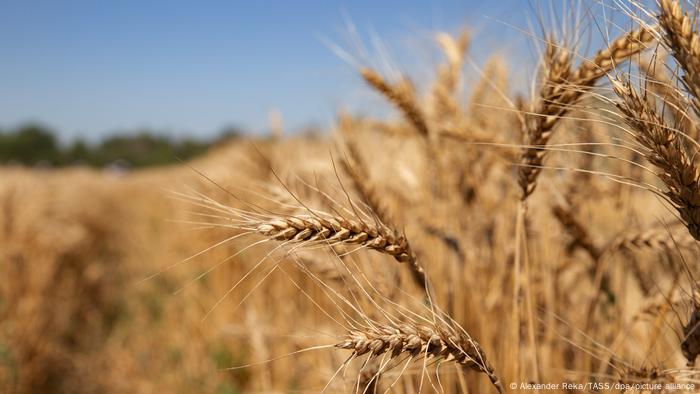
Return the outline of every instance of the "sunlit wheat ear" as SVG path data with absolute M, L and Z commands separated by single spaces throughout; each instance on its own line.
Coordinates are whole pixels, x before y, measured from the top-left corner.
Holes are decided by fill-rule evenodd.
M 678 64 L 683 70 L 682 80 L 685 87 L 692 95 L 691 101 L 693 105 L 696 115 L 700 116 L 700 38 L 696 24 L 697 20 L 697 16 L 693 17 L 689 16 L 688 13 L 683 11 L 678 0 L 660 0 L 660 14 L 658 17 L 659 23 L 664 32 L 663 39 L 665 43 L 671 51 Z
M 373 70 L 368 68 L 364 68 L 360 70 L 361 75 L 367 83 L 401 111 L 405 117 L 422 136 L 427 137 L 429 134 L 429 128 L 424 114 L 419 105 L 415 96 L 415 90 L 409 79 L 404 79 L 397 83 L 392 84 L 386 81 L 383 77 Z
M 696 240 L 700 240 L 700 176 L 697 167 L 692 158 L 686 151 L 686 146 L 680 133 L 666 125 L 664 119 L 633 89 L 628 81 L 617 79 L 611 79 L 614 91 L 621 100 L 616 105 L 622 114 L 625 121 L 631 128 L 637 141 L 644 149 L 645 158 L 652 164 L 660 170 L 657 175 L 667 188 L 665 196 L 678 212 L 689 232 Z
M 486 374 L 499 393 L 504 393 L 504 389 L 500 380 L 492 368 L 479 344 L 464 333 L 445 324 L 440 324 L 431 326 L 409 323 L 377 324 L 356 329 L 349 332 L 344 340 L 336 345 L 336 347 L 353 351 L 352 357 L 359 357 L 365 355 L 372 358 L 387 354 L 392 358 L 407 356 L 414 359 L 431 358 L 437 360 L 450 361 L 461 365 L 466 370 L 472 370 Z
M 552 40 L 548 40 L 542 62 L 545 71 L 539 94 L 530 113 L 526 114 L 523 130 L 528 146 L 521 154 L 518 181 L 522 191 L 521 199 L 525 200 L 534 191 L 546 151 L 544 147 L 548 144 L 555 126 L 561 118 L 566 115 L 570 107 L 574 104 L 594 85 L 597 80 L 612 70 L 620 63 L 644 49 L 653 39 L 652 33 L 645 28 L 628 32 L 614 41 L 606 48 L 600 51 L 589 61 L 583 62 L 577 69 L 573 69 L 573 54 L 564 47 L 556 45 Z
M 396 230 L 382 224 L 342 218 L 338 216 L 316 212 L 315 215 L 300 215 L 271 218 L 267 220 L 251 220 L 246 226 L 260 234 L 267 236 L 271 240 L 283 241 L 293 244 L 313 244 L 326 243 L 331 245 L 338 244 L 359 245 L 392 256 L 397 262 L 408 263 L 414 280 L 422 289 L 425 285 L 425 274 L 409 244 L 405 236 Z

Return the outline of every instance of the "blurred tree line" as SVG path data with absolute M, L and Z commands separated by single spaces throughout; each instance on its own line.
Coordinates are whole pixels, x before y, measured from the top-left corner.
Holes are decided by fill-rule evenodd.
M 11 130 L 0 130 L 0 164 L 21 164 L 29 166 L 57 166 L 84 165 L 98 167 L 113 165 L 132 168 L 161 165 L 175 162 L 179 159 L 185 160 L 204 153 L 212 146 L 229 139 L 238 137 L 240 133 L 234 128 L 226 129 L 217 138 L 206 141 L 190 138 L 176 139 L 147 131 L 143 131 L 133 134 L 125 134 L 110 136 L 96 143 L 89 143 L 79 138 L 66 145 L 59 143 L 53 131 L 41 125 L 35 124 L 26 124 Z

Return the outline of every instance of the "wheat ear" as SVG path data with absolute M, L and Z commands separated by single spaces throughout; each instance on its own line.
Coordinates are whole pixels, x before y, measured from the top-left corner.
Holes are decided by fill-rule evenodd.
M 671 234 L 665 229 L 652 229 L 644 231 L 625 234 L 615 239 L 606 249 L 604 253 L 608 254 L 623 250 L 649 249 L 659 251 L 672 250 L 677 248 L 681 249 L 690 250 L 698 245 L 695 239 L 689 236 L 687 232 L 680 234 Z
M 326 242 L 332 244 L 351 244 L 363 246 L 392 256 L 396 261 L 409 264 L 414 279 L 419 286 L 424 287 L 426 278 L 423 268 L 418 264 L 416 256 L 412 250 L 406 237 L 397 231 L 379 222 L 371 223 L 347 219 L 337 216 L 318 213 L 314 215 L 303 215 L 280 217 L 252 224 L 256 232 L 275 240 L 296 243 L 305 243 Z
M 353 358 L 368 354 L 370 359 L 387 353 L 392 359 L 404 355 L 416 358 L 421 357 L 430 357 L 441 360 L 454 362 L 463 366 L 464 369 L 485 373 L 499 393 L 505 393 L 500 380 L 490 365 L 479 344 L 464 333 L 445 325 L 428 326 L 405 323 L 406 324 L 380 325 L 373 325 L 349 332 L 344 340 L 335 346 L 342 349 L 353 350 Z
M 657 114 L 655 110 L 648 105 L 646 99 L 642 97 L 633 89 L 628 81 L 622 81 L 618 79 L 612 79 L 613 89 L 621 101 L 615 104 L 621 112 L 626 123 L 631 127 L 637 141 L 644 149 L 644 153 L 647 160 L 661 171 L 656 175 L 664 182 L 667 188 L 665 195 L 669 201 L 673 204 L 690 233 L 696 240 L 700 240 L 700 180 L 697 167 L 687 152 L 682 140 L 679 136 L 679 132 L 667 126 L 661 116 Z
M 679 0 L 660 0 L 660 14 L 658 17 L 659 23 L 665 33 L 663 37 L 666 44 L 670 49 L 679 66 L 682 68 L 684 73 L 682 77 L 683 84 L 693 97 L 691 100 L 696 113 L 700 117 L 700 37 L 694 23 L 688 14 L 682 11 Z
M 424 115 L 417 104 L 413 87 L 411 83 L 406 79 L 396 84 L 389 84 L 383 77 L 373 70 L 368 68 L 363 68 L 360 71 L 362 77 L 369 85 L 381 94 L 390 102 L 399 109 L 420 134 L 426 137 L 429 135 L 429 129 Z
M 653 34 L 644 28 L 628 32 L 614 41 L 606 48 L 600 51 L 589 61 L 582 63 L 576 70 L 572 70 L 572 55 L 566 48 L 556 45 L 551 39 L 547 42 L 543 63 L 546 67 L 545 76 L 535 108 L 524 117 L 523 129 L 528 147 L 523 150 L 521 154 L 518 182 L 522 190 L 521 199 L 526 200 L 536 187 L 536 182 L 541 169 L 546 151 L 545 149 L 551 137 L 555 125 L 582 96 L 588 90 L 593 86 L 598 79 L 615 68 L 620 63 L 644 49 L 653 38 Z

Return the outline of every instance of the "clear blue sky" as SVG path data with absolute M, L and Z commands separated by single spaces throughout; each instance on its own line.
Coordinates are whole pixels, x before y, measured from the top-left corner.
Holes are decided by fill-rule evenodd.
M 332 52 L 323 42 L 324 37 L 353 52 L 347 37 L 347 19 L 352 20 L 369 47 L 373 36 L 383 39 L 397 63 L 423 58 L 428 63 L 437 60 L 421 49 L 429 46 L 431 33 L 438 30 L 456 31 L 465 24 L 475 30 L 482 42 L 506 47 L 508 39 L 521 34 L 497 21 L 526 24 L 524 17 L 532 15 L 529 2 L 524 0 L 352 1 L 120 1 L 2 1 L 0 8 L 0 127 L 11 127 L 26 121 L 39 121 L 59 131 L 64 139 L 79 136 L 91 138 L 122 130 L 132 130 L 143 127 L 180 134 L 213 135 L 226 125 L 235 125 L 257 132 L 266 129 L 268 111 L 275 107 L 282 113 L 286 128 L 293 129 L 309 124 L 328 125 L 339 107 L 361 110 L 371 108 L 372 99 L 352 68 Z

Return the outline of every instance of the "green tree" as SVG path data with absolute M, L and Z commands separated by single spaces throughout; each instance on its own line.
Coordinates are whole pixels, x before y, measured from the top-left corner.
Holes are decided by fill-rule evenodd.
M 0 134 L 0 161 L 5 162 L 15 161 L 27 165 L 33 165 L 42 161 L 46 161 L 55 165 L 59 157 L 59 149 L 58 144 L 53 134 L 49 129 L 37 124 L 27 124 L 21 126 L 13 132 Z

